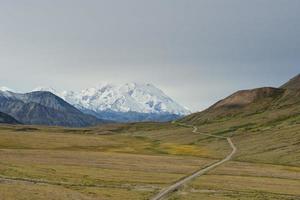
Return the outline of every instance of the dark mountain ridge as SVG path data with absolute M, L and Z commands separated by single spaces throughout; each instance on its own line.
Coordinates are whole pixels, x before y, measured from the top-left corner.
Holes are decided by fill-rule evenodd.
M 105 121 L 92 116 L 83 113 L 57 96 L 49 92 L 42 92 L 42 91 L 27 93 L 23 94 L 6 91 L 4 92 L 0 91 L 0 111 L 8 114 L 12 116 L 19 121 L 25 124 L 44 125 L 62 126 L 79 127 L 95 125 L 99 123 L 104 123 Z

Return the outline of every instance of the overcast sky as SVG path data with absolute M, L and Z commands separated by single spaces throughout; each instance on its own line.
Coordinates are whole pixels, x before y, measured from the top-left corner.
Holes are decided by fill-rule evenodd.
M 60 90 L 79 90 L 97 85 L 102 82 L 120 83 L 131 82 L 141 82 L 152 83 L 180 103 L 195 111 L 202 109 L 237 90 L 265 86 L 278 86 L 300 72 L 300 0 L 148 0 L 18 0 L 0 0 L 0 86 L 6 86 L 19 91 L 29 91 L 38 86 L 51 86 Z

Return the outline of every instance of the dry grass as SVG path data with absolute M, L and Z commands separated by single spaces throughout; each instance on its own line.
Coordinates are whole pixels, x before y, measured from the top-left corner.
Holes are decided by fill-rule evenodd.
M 96 127 L 88 129 L 68 129 L 53 127 L 3 126 L 0 130 L 0 181 L 0 199 L 110 199 L 147 199 L 163 187 L 189 174 L 197 169 L 215 161 L 212 159 L 196 157 L 200 155 L 207 155 L 206 150 L 196 145 L 189 144 L 192 140 L 187 138 L 189 132 L 194 136 L 189 129 L 163 124 L 147 124 L 117 125 L 110 125 L 106 127 Z M 171 140 L 167 143 L 167 137 L 172 137 L 172 131 L 174 135 L 185 134 L 181 139 Z M 156 131 L 160 132 L 163 139 L 153 137 Z M 24 191 L 20 196 L 18 191 Z
M 214 127 L 212 124 L 200 126 L 200 130 L 231 137 L 238 150 L 232 161 L 225 164 L 208 173 L 207 175 L 199 177 L 171 196 L 170 199 L 181 199 L 194 200 L 203 199 L 214 200 L 216 199 L 225 200 L 293 200 L 300 199 L 300 132 L 300 124 L 293 122 L 290 119 L 271 126 L 268 124 L 250 127 L 246 126 L 238 126 L 231 121 L 226 124 L 227 128 L 224 128 L 225 124 L 218 126 L 216 122 Z M 200 143 L 209 143 L 209 140 L 205 139 Z
M 213 138 L 190 132 L 191 128 L 182 127 L 175 124 L 139 123 L 135 124 L 118 124 L 80 129 L 70 129 L 55 127 L 7 126 L 0 127 L 0 181 L 0 199 L 31 199 L 147 199 L 164 187 L 189 174 L 198 169 L 226 156 L 231 150 L 226 140 Z M 242 117 L 233 120 L 200 125 L 199 131 L 232 137 L 233 141 L 238 148 L 234 161 L 228 162 L 205 175 L 196 179 L 173 195 L 169 199 L 238 199 L 242 200 L 259 199 L 280 199 L 286 200 L 299 199 L 300 147 L 300 125 L 293 117 L 275 124 L 254 124 L 257 119 L 253 115 L 253 124 Z M 30 180 L 38 181 L 34 185 Z

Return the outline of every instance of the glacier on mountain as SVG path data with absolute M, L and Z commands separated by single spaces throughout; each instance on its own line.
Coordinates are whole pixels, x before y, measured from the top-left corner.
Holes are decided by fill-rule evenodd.
M 70 91 L 65 91 L 59 92 L 53 88 L 45 87 L 38 87 L 33 91 L 49 91 L 59 96 L 82 111 L 96 116 L 105 118 L 106 114 L 113 115 L 108 119 L 112 120 L 121 114 L 126 115 L 126 120 L 119 120 L 122 121 L 131 121 L 129 117 L 135 117 L 137 121 L 144 121 L 143 119 L 159 119 L 159 115 L 164 115 L 166 119 L 172 119 L 171 115 L 175 117 L 187 115 L 191 112 L 186 108 L 180 105 L 169 97 L 162 91 L 153 85 L 152 84 L 134 83 L 128 83 L 121 85 L 108 84 L 106 83 L 93 88 L 89 88 L 78 92 Z M 145 114 L 149 114 L 146 118 Z M 157 122 L 161 120 L 153 120 Z M 152 117 L 148 118 L 150 114 Z M 137 118 L 136 115 L 140 115 Z M 138 120 L 139 118 L 140 116 L 141 120 Z M 167 115 L 171 116 L 166 117 Z

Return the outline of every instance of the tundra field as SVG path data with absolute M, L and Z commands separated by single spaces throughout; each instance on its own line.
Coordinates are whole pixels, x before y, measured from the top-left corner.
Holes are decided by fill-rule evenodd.
M 162 189 L 199 169 L 207 166 L 225 157 L 231 150 L 226 140 L 207 136 L 192 132 L 192 128 L 169 123 L 136 123 L 132 124 L 115 124 L 89 128 L 75 129 L 35 126 L 17 126 L 1 125 L 0 130 L 0 199 L 10 200 L 67 199 L 149 199 Z M 276 125 L 266 125 L 236 126 L 230 123 L 213 127 L 211 124 L 199 126 L 199 131 L 209 132 L 214 134 L 231 136 L 238 150 L 232 160 L 195 179 L 169 195 L 168 199 L 288 199 L 300 199 L 300 125 L 298 120 L 293 119 Z
M 0 1 L 0 200 L 300 200 L 300 0 L 189 0 L 14 0 Z

